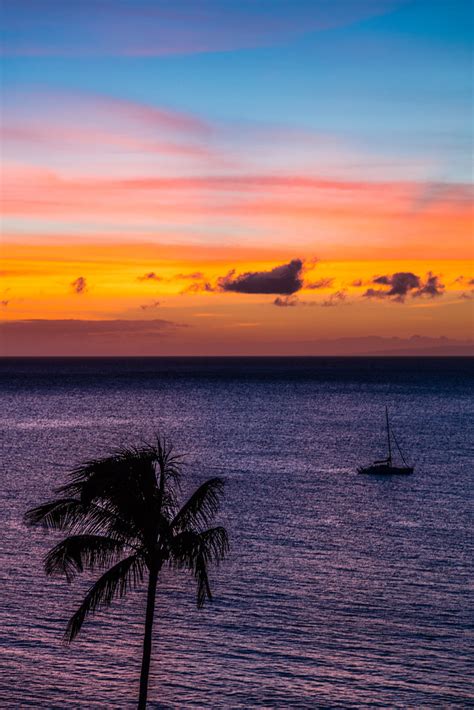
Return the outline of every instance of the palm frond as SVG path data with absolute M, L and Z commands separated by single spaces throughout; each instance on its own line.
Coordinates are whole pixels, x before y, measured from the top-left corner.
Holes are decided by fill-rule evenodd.
M 92 503 L 88 505 L 75 498 L 59 498 L 29 510 L 24 516 L 24 522 L 29 526 L 38 526 L 50 530 L 66 530 L 70 532 L 89 534 L 103 533 L 113 537 L 127 541 L 139 538 L 139 531 L 128 521 L 113 510 L 108 509 L 107 504 L 100 506 Z
M 216 477 L 208 480 L 199 487 L 191 496 L 174 518 L 172 522 L 172 528 L 177 531 L 181 531 L 191 528 L 200 528 L 209 524 L 212 520 L 218 511 L 224 487 L 224 481 L 220 478 Z
M 59 490 L 63 493 L 77 496 L 85 506 L 98 505 L 106 508 L 110 513 L 114 513 L 138 533 L 144 533 L 145 529 L 150 528 L 150 520 L 154 519 L 159 508 L 159 494 L 155 471 L 154 454 L 149 447 L 121 449 L 112 456 L 89 461 L 73 470 L 70 482 Z
M 173 541 L 170 563 L 173 567 L 184 568 L 192 571 L 197 581 L 197 604 L 200 609 L 204 604 L 206 599 L 213 600 L 208 579 L 207 568 L 210 563 L 218 563 L 224 559 L 229 549 L 229 544 L 226 530 L 222 527 L 215 527 L 199 533 L 188 530 L 178 534 Z
M 178 508 L 178 502 L 177 497 L 180 487 L 182 456 L 174 453 L 173 445 L 163 436 L 157 435 L 156 439 L 156 443 L 150 446 L 154 453 L 158 477 L 159 499 L 159 506 L 161 515 L 167 518 L 168 522 L 172 520 Z
M 212 596 L 207 571 L 207 566 L 203 555 L 199 554 L 196 559 L 195 564 L 195 569 L 194 571 L 197 582 L 197 606 L 200 610 L 204 605 L 206 600 L 212 601 Z
M 141 530 L 137 529 L 133 521 L 121 514 L 115 505 L 109 504 L 109 501 L 102 501 L 100 505 L 92 503 L 85 507 L 85 512 L 84 516 L 74 528 L 74 532 L 80 532 L 86 534 L 103 534 L 129 544 L 136 543 L 141 540 Z
M 148 483 L 156 486 L 156 480 L 153 467 L 155 455 L 149 446 L 139 448 L 135 447 L 122 448 L 109 456 L 90 460 L 76 467 L 70 474 L 70 482 L 58 489 L 58 492 L 81 497 L 86 502 L 104 497 L 108 497 L 111 491 L 115 493 L 122 491 L 123 487 L 140 479 L 141 484 L 146 477 Z
M 74 498 L 60 498 L 62 499 L 53 500 L 27 511 L 24 516 L 24 523 L 30 526 L 40 526 L 46 529 L 61 530 L 70 529 L 81 521 L 86 514 L 86 510 L 83 504 L 78 500 Z
M 65 640 L 70 643 L 78 634 L 87 616 L 94 614 L 97 609 L 109 606 L 116 597 L 123 598 L 130 589 L 135 589 L 143 581 L 145 570 L 145 562 L 139 554 L 134 554 L 122 560 L 102 575 L 99 579 L 89 590 L 79 608 L 71 618 L 68 623 L 65 634 Z
M 227 531 L 223 526 L 218 526 L 207 530 L 199 534 L 202 553 L 206 562 L 218 564 L 223 561 L 230 548 Z
M 205 531 L 199 535 L 200 540 L 199 547 L 199 551 L 195 559 L 194 574 L 197 581 L 197 604 L 198 608 L 202 608 L 206 600 L 212 601 L 212 595 L 209 583 L 207 568 L 210 563 L 218 563 L 223 560 L 229 549 L 229 545 L 227 531 L 222 527 L 216 527 Z
M 124 546 L 121 541 L 103 536 L 93 535 L 73 535 L 62 541 L 48 552 L 44 561 L 45 571 L 48 576 L 59 575 L 64 575 L 69 583 L 78 573 L 82 573 L 85 567 L 91 570 L 104 567 L 116 561 L 118 556 L 123 552 Z
M 217 564 L 224 559 L 229 550 L 229 544 L 227 532 L 224 527 L 215 527 L 199 533 L 189 530 L 180 533 L 173 538 L 170 548 L 171 553 L 170 558 L 170 565 L 178 567 L 185 567 L 189 569 L 194 569 L 196 558 L 201 554 L 206 564 L 213 563 Z
M 182 455 L 176 454 L 172 445 L 164 436 L 157 435 L 155 444 L 149 446 L 150 451 L 153 451 L 160 473 L 164 476 L 165 479 L 171 479 L 179 485 L 179 481 L 181 474 Z

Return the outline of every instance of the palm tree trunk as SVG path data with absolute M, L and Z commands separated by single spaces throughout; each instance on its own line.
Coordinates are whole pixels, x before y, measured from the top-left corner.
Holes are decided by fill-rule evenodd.
M 146 613 L 142 663 L 140 681 L 140 686 L 138 706 L 138 710 L 146 710 L 150 662 L 152 646 L 152 633 L 158 572 L 158 567 L 152 567 L 149 572 Z

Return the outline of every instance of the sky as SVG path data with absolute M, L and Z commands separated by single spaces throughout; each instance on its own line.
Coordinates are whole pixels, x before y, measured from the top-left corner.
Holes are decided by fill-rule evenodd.
M 472 4 L 463 0 L 184 0 L 80 0 L 3 0 L 1 14 L 1 189 L 2 215 L 0 285 L 1 350 L 7 355 L 303 355 L 333 352 L 350 354 L 386 344 L 455 346 L 472 338 L 474 286 L 472 212 Z

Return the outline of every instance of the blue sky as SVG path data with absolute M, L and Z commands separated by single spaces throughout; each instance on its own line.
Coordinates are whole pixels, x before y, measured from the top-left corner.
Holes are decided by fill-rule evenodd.
M 6 32 L 7 47 L 3 61 L 3 91 L 46 87 L 95 92 L 193 112 L 213 120 L 288 125 L 341 136 L 362 148 L 382 152 L 388 158 L 433 155 L 438 166 L 432 179 L 468 180 L 470 168 L 467 156 L 471 143 L 472 107 L 470 45 L 472 21 L 471 4 L 462 0 L 416 0 L 405 2 L 355 2 L 357 11 L 348 12 L 349 3 L 342 3 L 340 14 L 331 18 L 330 2 L 278 2 L 258 4 L 247 3 L 229 51 L 214 51 L 216 29 L 212 23 L 212 10 L 219 9 L 218 19 L 228 16 L 230 23 L 242 15 L 241 2 L 204 3 L 210 27 L 201 26 L 201 35 L 206 29 L 209 51 L 189 50 L 189 54 L 179 50 L 183 40 L 179 37 L 177 53 L 142 57 L 131 54 L 116 44 L 101 46 L 99 32 L 93 43 L 83 27 L 70 24 L 78 18 L 69 6 L 57 13 L 58 3 L 17 1 L 5 4 L 4 17 L 16 31 Z M 168 8 L 167 3 L 118 3 L 97 2 L 80 3 L 84 13 L 88 10 L 88 27 L 104 24 L 103 14 L 108 13 L 112 37 L 116 7 Z M 257 27 L 273 21 L 275 33 L 260 31 L 253 40 L 244 29 L 255 20 Z M 328 29 L 304 31 L 312 16 L 331 19 Z M 237 49 L 240 31 L 242 47 Z M 291 29 L 285 32 L 285 20 Z

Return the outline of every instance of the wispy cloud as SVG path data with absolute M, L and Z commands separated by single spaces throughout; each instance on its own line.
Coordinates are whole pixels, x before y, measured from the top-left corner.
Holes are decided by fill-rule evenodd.
M 339 290 L 329 295 L 329 297 L 322 301 L 309 301 L 300 299 L 298 296 L 286 296 L 282 297 L 278 296 L 273 302 L 273 305 L 280 307 L 295 307 L 299 306 L 306 307 L 306 306 L 313 307 L 319 306 L 324 307 L 331 307 L 343 304 L 348 305 L 347 295 L 345 290 Z
M 329 295 L 330 296 L 320 304 L 323 307 L 333 307 L 338 306 L 342 304 L 347 304 L 347 294 L 344 290 L 339 290 Z
M 154 56 L 224 51 L 278 44 L 302 34 L 339 27 L 386 12 L 400 4 L 400 0 L 338 0 L 337 12 L 323 0 L 295 4 L 294 0 L 280 0 L 276 3 L 263 1 L 243 0 L 223 3 L 219 0 L 182 0 L 178 3 L 171 3 L 166 0 L 154 0 L 152 4 L 146 0 L 82 0 L 80 4 L 58 0 L 4 0 L 3 19 L 8 30 L 3 37 L 2 53 L 24 56 Z
M 213 293 L 218 289 L 208 281 L 202 281 L 197 281 L 191 284 L 182 290 L 181 294 Z
M 137 277 L 139 281 L 149 282 L 152 281 L 161 281 L 164 279 L 163 278 L 159 276 L 154 272 L 149 272 L 141 276 Z
M 304 289 L 316 290 L 328 288 L 332 286 L 334 282 L 334 278 L 326 277 L 313 282 L 304 282 Z
M 2 193 L 4 214 L 12 219 L 55 220 L 94 225 L 96 234 L 112 223 L 120 222 L 121 228 L 136 231 L 173 225 L 173 229 L 207 228 L 218 223 L 225 232 L 239 233 L 251 230 L 258 243 L 266 242 L 271 231 L 275 243 L 294 243 L 300 248 L 311 241 L 315 248 L 314 233 L 319 229 L 331 235 L 344 234 L 344 253 L 359 253 L 372 245 L 380 249 L 379 233 L 385 233 L 384 252 L 403 249 L 408 257 L 425 254 L 429 244 L 431 257 L 447 256 L 467 252 L 471 229 L 471 212 L 463 198 L 434 206 L 413 216 L 409 209 L 410 196 L 415 188 L 411 183 L 392 185 L 379 183 L 354 185 L 349 189 L 345 180 L 333 181 L 330 187 L 314 178 L 313 185 L 287 189 L 272 180 L 254 183 L 251 176 L 237 178 L 232 176 L 151 177 L 75 177 L 60 174 L 55 170 L 6 162 L 4 167 Z M 332 247 L 330 239 L 320 237 L 315 245 L 326 255 Z M 449 230 L 452 235 L 449 247 L 444 239 L 436 238 Z
M 205 277 L 203 273 L 199 271 L 194 271 L 196 272 L 186 273 L 179 273 L 174 276 L 174 279 L 179 280 L 203 280 Z
M 158 308 L 160 305 L 160 301 L 152 301 L 154 302 L 148 304 L 144 304 L 140 305 L 140 309 L 144 311 Z

